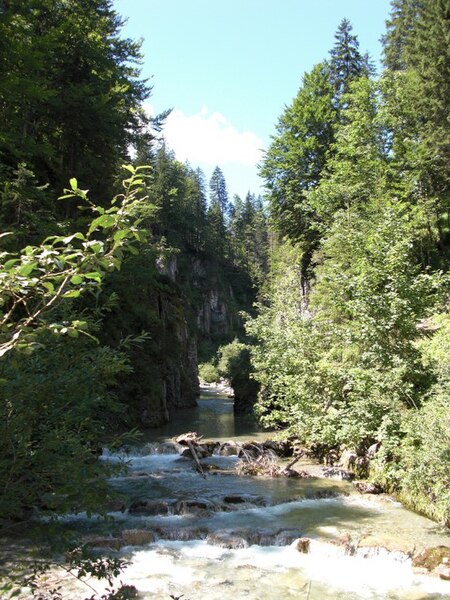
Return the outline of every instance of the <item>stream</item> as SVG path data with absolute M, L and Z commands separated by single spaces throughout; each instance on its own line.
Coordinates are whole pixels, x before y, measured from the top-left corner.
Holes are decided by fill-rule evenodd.
M 234 417 L 232 400 L 218 393 L 203 392 L 197 408 L 180 411 L 169 424 L 147 433 L 140 446 L 115 453 L 104 450 L 102 461 L 127 461 L 130 471 L 125 475 L 111 479 L 111 486 L 123 495 L 124 507 L 111 513 L 113 520 L 87 519 L 85 515 L 65 515 L 63 519 L 68 528 L 74 528 L 95 546 L 108 546 L 131 561 L 119 579 L 136 587 L 145 599 L 164 600 L 183 595 L 183 600 L 265 599 L 344 600 L 418 600 L 450 598 L 450 582 L 414 572 L 410 556 L 426 548 L 441 545 L 450 546 L 450 531 L 431 521 L 407 510 L 387 495 L 362 495 L 348 482 L 317 477 L 303 479 L 282 477 L 274 478 L 239 476 L 234 471 L 238 458 L 226 444 L 219 453 L 201 460 L 206 472 L 205 478 L 195 470 L 193 460 L 180 455 L 179 450 L 170 440 L 181 432 L 194 431 L 206 439 L 222 441 L 264 440 L 271 436 L 256 429 L 252 421 L 244 417 Z M 304 461 L 295 466 L 319 474 L 322 467 Z M 74 585 L 66 598 L 84 598 L 87 593 Z M 307 538 L 307 553 L 298 550 L 298 538 Z

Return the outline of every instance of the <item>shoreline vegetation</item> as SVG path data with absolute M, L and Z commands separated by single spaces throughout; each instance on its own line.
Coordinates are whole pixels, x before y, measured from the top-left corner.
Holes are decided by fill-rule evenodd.
M 12 524 L 25 528 L 37 515 L 51 519 L 68 512 L 92 514 L 103 510 L 110 495 L 109 479 L 121 473 L 122 465 L 100 460 L 102 444 L 113 450 L 137 442 L 146 429 L 160 427 L 181 409 L 195 406 L 200 378 L 233 399 L 236 414 L 253 414 L 263 428 L 274 430 L 331 469 L 353 472 L 374 489 L 392 494 L 411 509 L 450 528 L 450 107 L 450 20 L 446 0 L 394 0 L 383 38 L 383 69 L 376 74 L 370 56 L 361 51 L 350 22 L 343 18 L 328 56 L 306 73 L 292 102 L 284 107 L 260 166 L 266 193 L 230 197 L 222 169 L 217 165 L 208 183 L 201 170 L 179 162 L 162 137 L 169 110 L 150 119 L 144 109 L 152 88 L 140 77 L 141 43 L 122 38 L 123 21 L 110 0 L 10 0 L 0 12 L 0 164 L 0 534 Z M 241 466 L 243 472 L 278 471 L 264 452 Z M 81 571 L 114 572 L 121 566 L 76 556 Z M 214 384 L 220 379 L 230 381 L 227 389 Z

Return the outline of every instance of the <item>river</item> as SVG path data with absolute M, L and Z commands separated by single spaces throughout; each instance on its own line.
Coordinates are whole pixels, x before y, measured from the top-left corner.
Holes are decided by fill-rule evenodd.
M 431 521 L 411 512 L 386 495 L 361 495 L 350 483 L 318 477 L 304 479 L 239 476 L 234 472 L 238 457 L 217 455 L 201 460 L 208 472 L 204 478 L 193 467 L 193 461 L 176 453 L 166 442 L 181 432 L 195 431 L 206 439 L 222 440 L 266 439 L 269 434 L 260 432 L 247 417 L 234 418 L 232 400 L 221 394 L 203 393 L 197 408 L 179 412 L 170 424 L 147 433 L 140 446 L 118 453 L 104 452 L 102 460 L 128 462 L 130 471 L 125 475 L 111 480 L 111 485 L 123 494 L 126 508 L 110 513 L 114 520 L 88 519 L 83 515 L 66 515 L 63 519 L 68 527 L 74 527 L 88 539 L 113 540 L 122 539 L 120 553 L 131 561 L 121 576 L 121 581 L 135 585 L 145 599 L 164 600 L 183 595 L 183 600 L 265 599 L 344 600 L 425 600 L 450 598 L 450 582 L 414 573 L 409 555 L 428 547 L 450 544 L 450 532 Z M 86 591 L 68 587 L 67 598 L 85 598 Z M 309 539 L 308 553 L 300 552 L 296 544 L 299 537 Z M 133 543 L 136 531 L 143 532 L 139 543 Z M 304 468 L 320 470 L 318 465 L 305 464 Z

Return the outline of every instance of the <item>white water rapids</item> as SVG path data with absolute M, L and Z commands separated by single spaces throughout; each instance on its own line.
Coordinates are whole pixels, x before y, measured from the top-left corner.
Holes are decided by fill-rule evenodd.
M 237 431 L 230 400 L 219 396 L 201 400 L 199 408 L 182 416 L 181 420 L 151 434 L 153 444 L 115 454 L 105 451 L 102 460 L 129 462 L 129 473 L 111 480 L 111 486 L 124 495 L 126 509 L 111 513 L 114 521 L 109 523 L 79 515 L 66 515 L 63 520 L 86 536 L 119 537 L 125 529 L 151 532 L 152 540 L 137 546 L 122 546 L 118 554 L 129 558 L 130 564 L 118 579 L 136 587 L 143 599 L 162 600 L 183 596 L 183 600 L 283 600 L 287 599 L 314 600 L 442 600 L 450 598 L 450 582 L 415 573 L 409 556 L 429 546 L 450 545 L 450 532 L 431 521 L 409 511 L 389 497 L 361 495 L 348 483 L 318 478 L 304 479 L 248 477 L 237 476 L 233 470 L 237 456 L 214 456 L 203 461 L 217 467 L 203 478 L 194 470 L 192 461 L 177 454 L 166 454 L 167 448 L 159 445 L 178 432 L 194 430 L 208 438 L 239 439 L 245 434 L 245 425 L 240 423 Z M 86 598 L 87 590 L 68 582 L 64 589 L 65 598 Z M 296 548 L 299 537 L 310 539 L 309 553 L 302 553 Z M 137 502 L 149 502 L 152 509 L 132 510 Z M 100 591 L 105 588 L 91 580 L 91 585 Z M 253 440 L 257 434 L 253 429 L 246 437 Z

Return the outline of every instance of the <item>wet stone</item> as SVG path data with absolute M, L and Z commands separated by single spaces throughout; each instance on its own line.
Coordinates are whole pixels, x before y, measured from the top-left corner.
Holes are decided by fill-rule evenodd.
M 430 572 L 438 568 L 441 564 L 445 567 L 448 567 L 448 563 L 450 560 L 450 547 L 444 546 L 436 546 L 438 547 L 427 548 L 420 554 L 413 558 L 413 567 L 425 569 Z
M 263 448 L 267 450 L 272 450 L 277 456 L 282 457 L 287 457 L 292 455 L 293 450 L 292 446 L 290 442 L 286 440 L 280 441 L 270 440 L 266 440 L 262 445 Z
M 217 506 L 208 500 L 200 499 L 196 499 L 194 500 L 182 500 L 177 503 L 175 509 L 175 513 L 179 515 L 188 514 L 193 514 L 199 516 L 205 516 L 211 512 L 217 510 Z
M 129 514 L 142 515 L 148 515 L 152 516 L 161 515 L 167 515 L 172 513 L 173 509 L 173 503 L 167 501 L 157 500 L 153 500 L 141 499 L 135 501 L 130 505 L 129 510 Z
M 382 491 L 381 487 L 376 484 L 370 483 L 371 482 L 360 481 L 356 481 L 358 482 L 353 482 L 354 487 L 361 493 L 364 494 L 378 494 L 382 493 Z
M 341 480 L 350 481 L 355 478 L 355 474 L 340 468 L 332 467 L 327 468 L 323 468 L 323 475 L 328 478 L 332 478 Z
M 217 455 L 218 454 L 221 456 L 237 456 L 239 453 L 241 449 L 240 445 L 233 441 L 229 441 L 220 445 L 220 446 L 217 451 Z
M 299 530 L 292 529 L 294 530 L 283 530 L 276 534 L 275 545 L 280 546 L 284 546 L 292 544 L 295 540 L 302 536 Z
M 94 548 L 107 548 L 113 550 L 119 550 L 122 544 L 122 539 L 106 536 L 103 537 L 99 536 L 89 536 L 83 539 L 85 545 Z
M 208 530 L 206 528 L 198 527 L 182 527 L 184 528 L 169 527 L 165 528 L 159 527 L 155 531 L 159 538 L 171 541 L 181 541 L 202 540 L 206 538 L 208 534 Z
M 145 545 L 151 543 L 155 541 L 155 536 L 154 532 L 150 530 L 138 529 L 131 529 L 122 531 L 121 536 L 123 545 L 130 545 L 134 546 Z
M 207 543 L 229 549 L 234 549 L 245 548 L 249 545 L 246 539 L 237 535 L 232 531 L 221 530 L 209 534 L 206 539 Z
M 255 496 L 248 494 L 242 495 L 228 495 L 223 498 L 223 501 L 228 504 L 236 505 L 243 504 L 251 504 L 257 506 L 266 506 L 267 504 L 264 498 L 260 496 Z
M 302 499 L 313 500 L 327 499 L 332 498 L 336 498 L 340 496 L 348 496 L 347 491 L 330 488 L 331 489 L 324 489 L 310 490 L 306 491 Z

